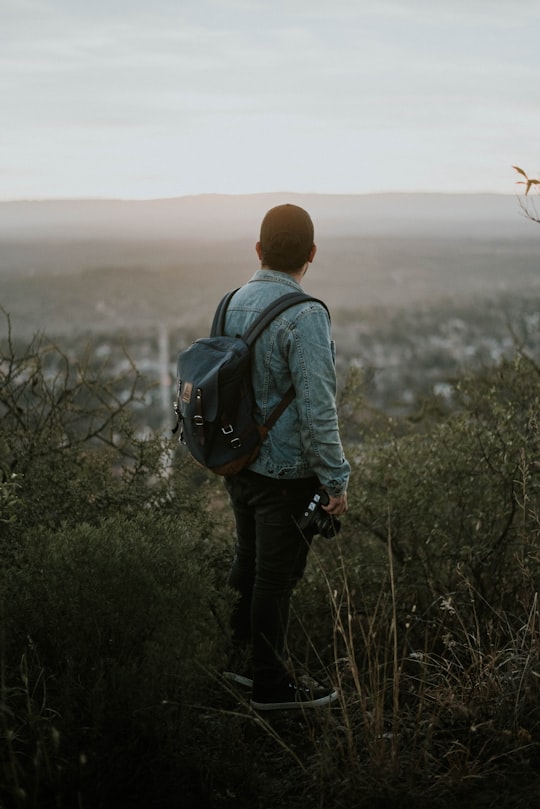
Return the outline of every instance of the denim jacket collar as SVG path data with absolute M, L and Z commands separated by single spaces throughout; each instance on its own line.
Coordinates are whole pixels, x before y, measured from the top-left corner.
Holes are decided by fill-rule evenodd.
M 262 281 L 271 281 L 273 282 L 278 281 L 281 283 L 291 287 L 294 291 L 303 291 L 301 284 L 293 278 L 287 273 L 266 268 L 262 268 L 255 272 L 255 273 L 248 283 Z

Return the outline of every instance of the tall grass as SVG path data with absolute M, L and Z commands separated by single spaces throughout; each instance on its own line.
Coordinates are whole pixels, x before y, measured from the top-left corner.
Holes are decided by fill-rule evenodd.
M 490 607 L 465 579 L 460 593 L 442 596 L 422 609 L 403 610 L 389 535 L 387 545 L 387 575 L 376 594 L 369 587 L 365 593 L 349 563 L 350 539 L 336 537 L 331 555 L 340 562 L 328 567 L 328 548 L 323 548 L 310 573 L 325 587 L 333 621 L 332 654 L 326 657 L 325 673 L 339 689 L 339 706 L 323 717 L 306 719 L 318 728 L 317 755 L 312 759 L 313 775 L 320 787 L 320 806 L 374 806 L 454 806 L 461 798 L 476 806 L 534 807 L 540 782 L 540 711 L 538 701 L 540 686 L 540 619 L 538 594 L 532 591 L 527 604 L 517 605 L 514 614 Z M 296 642 L 304 634 L 314 646 L 313 631 L 308 632 L 301 620 L 301 604 L 297 606 Z

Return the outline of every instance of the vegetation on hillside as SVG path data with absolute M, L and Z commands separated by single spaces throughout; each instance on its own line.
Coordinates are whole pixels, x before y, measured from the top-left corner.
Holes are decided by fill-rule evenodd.
M 540 223 L 540 216 L 537 210 L 533 196 L 535 191 L 540 191 L 540 178 L 531 178 L 525 170 L 517 166 L 513 166 L 514 169 L 521 178 L 516 184 L 525 186 L 523 194 L 519 199 L 520 204 L 522 209 L 528 218 L 537 223 Z M 530 194 L 531 190 L 534 193 Z
M 519 344 L 512 355 L 454 380 L 450 398 L 425 398 L 407 419 L 366 409 L 361 371 L 353 367 L 339 402 L 354 467 L 349 511 L 336 538 L 316 540 L 306 573 L 294 597 L 290 631 L 295 667 L 334 681 L 341 695 L 337 706 L 320 712 L 259 716 L 249 708 L 249 695 L 228 685 L 220 675 L 227 652 L 230 596 L 224 585 L 232 547 L 232 525 L 220 481 L 196 469 L 174 441 L 141 431 L 134 415 L 147 394 L 136 365 L 128 359 L 114 370 L 83 355 L 76 360 L 42 337 L 15 348 L 6 317 L 0 364 L 0 806 L 19 809 L 228 807 L 233 808 L 449 807 L 457 804 L 525 808 L 535 806 L 540 785 L 540 613 L 538 599 L 540 510 L 539 455 L 540 366 Z

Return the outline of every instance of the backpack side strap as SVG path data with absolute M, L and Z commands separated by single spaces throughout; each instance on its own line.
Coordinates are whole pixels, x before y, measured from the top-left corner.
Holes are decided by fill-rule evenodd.
M 259 432 L 260 430 L 262 440 L 264 440 L 269 432 L 285 410 L 289 406 L 296 396 L 296 392 L 293 385 L 291 386 L 271 412 L 264 424 L 259 427 Z

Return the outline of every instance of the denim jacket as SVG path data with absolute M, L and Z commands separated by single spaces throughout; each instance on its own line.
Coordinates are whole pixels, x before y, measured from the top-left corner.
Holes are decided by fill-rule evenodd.
M 315 475 L 333 497 L 346 492 L 350 466 L 344 455 L 339 433 L 336 405 L 336 384 L 334 343 L 331 338 L 329 317 L 325 309 L 317 301 L 294 305 L 274 319 L 256 341 L 253 350 L 252 376 L 255 395 L 258 407 L 257 420 L 262 424 L 293 383 L 297 396 L 273 426 L 263 444 L 259 455 L 249 468 L 254 472 L 274 478 L 302 478 Z M 269 303 L 288 292 L 303 291 L 299 283 L 288 274 L 264 268 L 258 271 L 232 298 L 226 316 L 225 333 L 230 336 L 242 335 L 253 320 Z

